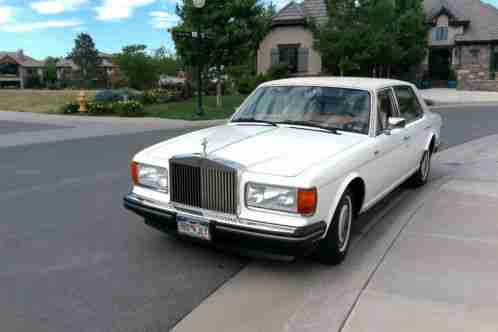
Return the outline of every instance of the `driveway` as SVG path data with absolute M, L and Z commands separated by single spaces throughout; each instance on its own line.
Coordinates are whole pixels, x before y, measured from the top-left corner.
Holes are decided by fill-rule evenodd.
M 418 288 L 408 288 L 409 266 L 398 264 L 396 253 L 399 247 L 401 257 L 412 249 L 399 241 L 415 216 L 412 212 L 425 213 L 421 206 L 426 198 L 441 190 L 470 190 L 468 184 L 448 182 L 447 176 L 456 169 L 472 169 L 460 166 L 461 162 L 478 159 L 468 146 L 461 150 L 448 150 L 449 158 L 435 167 L 433 185 L 420 190 L 399 189 L 360 221 L 355 232 L 354 248 L 344 265 L 332 269 L 306 260 L 292 264 L 249 259 L 176 240 L 144 226 L 140 219 L 121 208 L 121 198 L 129 187 L 129 162 L 134 153 L 147 146 L 195 129 L 154 123 L 124 124 L 94 120 L 85 124 L 77 117 L 69 121 L 50 118 L 2 118 L 0 112 L 0 147 L 2 176 L 0 180 L 0 266 L 0 317 L 5 331 L 167 331 L 186 316 L 177 329 L 196 326 L 205 331 L 234 330 L 252 327 L 256 330 L 316 330 L 344 326 L 357 331 L 365 319 L 370 294 L 387 291 L 382 276 L 398 271 L 400 276 L 391 293 L 404 289 L 400 296 L 409 297 L 418 294 Z M 498 113 L 480 108 L 471 113 L 449 108 L 440 110 L 447 122 L 442 138 L 448 147 L 498 131 Z M 464 291 L 487 295 L 486 302 L 490 304 L 493 288 L 486 278 L 482 284 L 485 291 L 468 286 Z M 437 285 L 436 272 L 412 287 L 427 287 L 429 281 Z M 453 258 L 449 271 L 469 276 Z M 447 293 L 439 293 L 440 300 L 457 286 L 456 279 L 447 279 Z M 478 274 L 493 273 L 478 268 L 484 265 L 478 262 L 472 266 Z M 494 264 L 493 258 L 483 250 L 485 263 Z M 431 289 L 426 288 L 419 294 L 425 300 Z M 492 239 L 494 229 L 489 223 L 487 235 Z M 444 223 L 439 229 L 423 231 L 434 232 L 444 230 Z M 220 303 L 225 303 L 221 310 L 213 310 Z M 471 305 L 475 299 L 468 292 Z M 444 204 L 440 198 L 433 204 Z M 470 122 L 476 127 L 461 125 Z M 454 303 L 466 298 L 454 298 Z

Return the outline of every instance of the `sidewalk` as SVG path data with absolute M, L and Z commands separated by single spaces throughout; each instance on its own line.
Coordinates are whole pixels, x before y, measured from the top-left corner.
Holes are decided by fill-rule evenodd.
M 493 104 L 498 105 L 498 92 L 472 91 L 466 91 L 453 89 L 437 88 L 430 89 L 420 90 L 419 91 L 425 100 L 429 100 L 435 103 L 436 106 L 443 105 L 477 105 L 482 104 L 486 105 Z
M 347 260 L 340 266 L 328 267 L 307 261 L 291 264 L 255 261 L 224 285 L 177 325 L 174 331 L 355 331 L 496 331 L 498 324 L 498 253 L 498 135 L 494 135 L 443 151 L 434 157 L 432 181 L 422 189 L 414 190 L 399 189 L 361 220 Z

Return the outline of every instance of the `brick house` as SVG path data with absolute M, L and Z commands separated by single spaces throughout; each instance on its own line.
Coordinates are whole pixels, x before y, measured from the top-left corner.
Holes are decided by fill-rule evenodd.
M 24 54 L 23 50 L 19 50 L 15 52 L 0 52 L 0 88 L 5 87 L 15 87 L 23 89 L 31 85 L 40 84 L 43 82 L 43 70 L 45 65 L 44 62 L 36 60 L 35 59 Z
M 498 69 L 498 9 L 479 0 L 424 0 L 424 11 L 426 16 L 428 29 L 428 48 L 427 57 L 420 67 L 420 74 L 425 71 L 432 81 L 442 83 L 447 82 L 451 70 L 455 70 L 458 76 L 458 88 L 463 89 L 498 90 L 498 84 L 495 73 Z M 260 45 L 257 56 L 258 66 L 258 73 L 265 73 L 271 66 L 283 63 L 288 64 L 295 75 L 319 75 L 322 71 L 321 58 L 319 53 L 313 49 L 313 37 L 311 31 L 305 27 L 307 18 L 313 18 L 319 25 L 327 21 L 326 6 L 326 0 L 305 0 L 301 3 L 291 2 L 280 10 L 273 18 L 271 30 Z
M 74 62 L 71 58 L 65 58 L 58 61 L 57 65 L 57 77 L 59 81 L 70 80 L 74 79 L 74 73 L 80 69 Z M 113 73 L 118 68 L 113 59 L 113 55 L 99 52 L 99 57 L 101 61 L 99 68 L 109 78 Z

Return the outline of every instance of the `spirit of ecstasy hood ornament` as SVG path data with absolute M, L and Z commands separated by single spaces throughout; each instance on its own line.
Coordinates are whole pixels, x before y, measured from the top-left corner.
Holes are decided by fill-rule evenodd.
M 207 149 L 208 139 L 206 138 L 205 137 L 202 141 L 201 146 L 202 144 L 203 150 L 203 157 L 207 157 Z

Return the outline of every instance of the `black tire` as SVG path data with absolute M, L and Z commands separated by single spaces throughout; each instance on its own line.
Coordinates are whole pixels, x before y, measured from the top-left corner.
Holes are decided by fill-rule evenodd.
M 350 244 L 352 230 L 352 226 L 354 218 L 354 196 L 351 190 L 348 188 L 341 198 L 335 212 L 326 236 L 319 244 L 316 252 L 316 256 L 318 260 L 325 264 L 332 265 L 338 265 L 344 260 L 347 254 Z M 349 225 L 347 231 L 341 226 L 345 225 L 341 221 L 345 208 L 348 209 L 348 223 Z M 340 229 L 343 231 L 341 236 Z
M 423 154 L 420 163 L 419 168 L 416 173 L 412 175 L 412 176 L 409 180 L 409 184 L 413 187 L 419 187 L 425 185 L 428 181 L 429 175 L 430 177 L 431 166 L 431 162 L 432 154 L 430 150 L 426 150 Z

